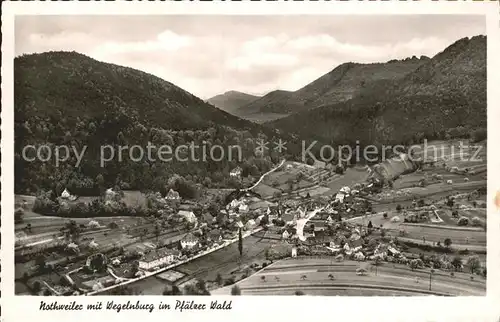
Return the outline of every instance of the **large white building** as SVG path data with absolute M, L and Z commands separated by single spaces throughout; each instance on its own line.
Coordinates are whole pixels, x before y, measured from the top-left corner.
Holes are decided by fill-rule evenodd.
M 197 221 L 197 219 L 195 215 L 192 211 L 180 210 L 178 213 L 178 215 L 184 218 L 185 218 L 186 221 L 190 223 L 196 223 Z
M 166 265 L 171 264 L 179 255 L 178 251 L 167 249 L 165 250 L 159 250 L 153 251 L 147 254 L 139 260 L 139 268 L 143 270 L 152 270 L 162 265 Z

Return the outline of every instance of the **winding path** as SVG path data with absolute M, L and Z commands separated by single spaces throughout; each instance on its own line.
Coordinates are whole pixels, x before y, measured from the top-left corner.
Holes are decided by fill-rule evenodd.
M 275 171 L 281 167 L 286 161 L 286 159 L 283 159 L 280 164 L 262 175 L 258 181 L 255 184 L 248 188 L 244 189 L 241 190 L 244 191 L 249 191 L 253 189 L 258 185 L 261 183 L 265 176 Z

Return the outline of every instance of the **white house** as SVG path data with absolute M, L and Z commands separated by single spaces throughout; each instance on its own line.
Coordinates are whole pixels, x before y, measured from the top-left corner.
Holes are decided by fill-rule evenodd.
M 171 250 L 167 249 L 165 250 L 159 250 L 148 253 L 144 257 L 139 260 L 139 268 L 143 270 L 151 270 L 161 265 L 167 265 L 173 262 L 176 257 L 178 257 L 178 252 Z
M 190 223 L 195 223 L 197 222 L 197 218 L 196 217 L 192 211 L 180 210 L 178 213 L 178 215 L 184 218 L 185 218 L 186 221 Z
M 71 196 L 70 192 L 66 189 L 62 192 L 61 197 L 61 198 L 65 199 L 69 199 Z
M 228 209 L 235 208 L 239 208 L 240 205 L 244 203 L 243 202 L 236 200 L 238 199 L 233 199 L 229 205 L 228 204 Z
M 249 211 L 249 206 L 247 204 L 241 203 L 238 208 L 238 211 L 241 213 L 245 213 Z
M 287 239 L 291 236 L 290 235 L 286 229 L 282 234 L 282 239 Z
M 339 192 L 347 194 L 350 194 L 351 190 L 348 186 L 346 186 L 342 187 L 339 191 Z
M 99 228 L 100 226 L 100 225 L 97 221 L 93 220 L 91 220 L 90 222 L 89 220 L 88 227 L 91 228 Z
M 74 252 L 75 253 L 79 253 L 79 247 L 78 245 L 74 243 L 71 243 L 66 246 L 67 249 Z
M 117 194 L 112 188 L 108 188 L 105 192 L 105 199 L 113 199 L 115 198 Z
M 297 257 L 297 248 L 295 247 L 292 248 L 291 257 Z
M 178 192 L 173 190 L 174 189 L 170 189 L 166 196 L 165 197 L 166 200 L 176 201 L 181 199 L 181 198 Z
M 240 177 L 242 172 L 242 169 L 239 167 L 234 168 L 230 173 L 230 176 L 235 177 Z
M 359 252 L 354 255 L 355 260 L 361 261 L 365 260 L 365 255 L 363 253 Z
M 400 222 L 400 218 L 397 216 L 395 216 L 391 218 L 391 222 L 396 223 L 396 222 Z
M 242 222 L 241 221 L 241 220 L 238 221 L 234 224 L 240 229 L 244 228 L 244 226 Z
M 447 180 L 446 183 L 448 184 L 452 184 L 453 183 L 452 180 Z
M 222 240 L 222 236 L 220 232 L 221 231 L 215 230 L 211 230 L 213 231 L 209 231 L 207 235 L 207 239 L 213 242 L 221 242 Z
M 197 245 L 198 245 L 199 240 L 193 234 L 189 233 L 181 239 L 180 242 L 182 249 L 189 249 L 194 247 Z
M 245 225 L 246 230 L 250 230 L 254 228 L 255 228 L 256 224 L 256 222 L 252 219 L 250 219 L 250 221 L 249 219 Z
M 96 242 L 92 240 L 89 244 L 90 245 L 88 245 L 90 249 L 94 249 L 94 250 L 99 248 L 99 246 Z
M 343 203 L 345 195 L 343 194 L 345 193 L 337 193 L 336 198 L 335 196 L 336 201 L 340 201 L 338 202 Z

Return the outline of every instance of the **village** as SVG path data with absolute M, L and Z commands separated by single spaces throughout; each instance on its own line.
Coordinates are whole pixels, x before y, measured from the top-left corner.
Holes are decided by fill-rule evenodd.
M 479 294 L 485 292 L 486 260 L 486 163 L 464 165 L 452 157 L 418 163 L 401 154 L 374 166 L 354 165 L 339 169 L 326 164 L 310 165 L 283 160 L 248 189 L 226 190 L 209 190 L 197 201 L 182 199 L 177 191 L 170 189 L 166 194 L 123 191 L 115 187 L 107 189 L 100 198 L 77 197 L 67 189 L 58 197 L 16 196 L 16 293 L 30 295 L 163 294 L 293 294 L 314 287 L 310 294 L 337 294 L 347 281 L 354 290 L 368 283 L 356 280 L 371 275 L 373 285 L 364 287 L 363 295 L 387 295 L 396 292 L 423 294 L 430 291 L 419 281 L 429 275 L 442 276 L 441 289 L 435 290 L 438 295 Z M 388 277 L 400 274 L 406 281 L 400 288 L 383 291 Z M 148 209 L 147 215 L 107 216 L 123 208 L 133 214 L 138 209 Z M 300 273 L 304 260 L 314 269 L 308 274 Z M 241 168 L 237 167 L 230 174 L 236 178 L 241 177 Z M 41 214 L 39 209 L 50 209 L 55 215 Z M 291 269 L 297 269 L 296 280 L 286 280 L 295 274 Z M 279 270 L 289 271 L 280 275 Z

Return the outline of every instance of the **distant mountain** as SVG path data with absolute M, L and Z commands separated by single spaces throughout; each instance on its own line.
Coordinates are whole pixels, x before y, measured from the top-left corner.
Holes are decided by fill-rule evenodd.
M 263 112 L 268 113 L 274 112 L 275 113 L 288 113 L 296 108 L 298 106 L 289 106 L 291 101 L 293 105 L 293 92 L 289 91 L 279 90 L 275 90 L 260 98 L 238 109 L 237 111 L 239 115 L 244 115 Z
M 239 108 L 248 104 L 258 99 L 259 96 L 252 95 L 236 91 L 229 91 L 222 94 L 217 95 L 207 100 L 207 102 L 215 106 L 220 109 L 232 114 Z
M 294 92 L 282 91 L 274 91 L 251 103 L 243 107 L 238 110 L 239 115 L 246 115 L 254 113 L 276 113 L 289 114 L 312 109 L 322 106 L 346 101 L 358 95 L 364 88 L 372 86 L 373 83 L 380 81 L 395 81 L 401 79 L 425 63 L 430 58 L 423 56 L 419 58 L 414 57 L 401 60 L 393 60 L 386 63 L 361 64 L 359 63 L 347 63 L 340 65 L 333 70 L 300 89 Z
M 270 123 L 270 127 L 306 136 L 313 136 L 336 142 L 354 144 L 358 140 L 363 144 L 397 143 L 417 141 L 424 137 L 428 139 L 465 136 L 470 132 L 479 132 L 485 135 L 486 125 L 486 36 L 477 36 L 459 40 L 431 59 L 412 59 L 415 70 L 390 80 L 372 77 L 371 81 L 379 79 L 368 86 L 361 87 L 353 98 L 340 103 L 325 105 L 309 111 L 304 111 Z M 314 102 L 326 103 L 325 97 L 349 98 L 354 92 L 351 86 L 349 90 L 323 90 Z M 356 67 L 344 67 L 345 75 Z M 298 91 L 311 93 L 306 87 Z M 329 83 L 325 77 L 323 81 L 315 81 L 319 83 Z M 405 62 L 395 62 L 403 66 Z
M 59 194 L 67 187 L 73 194 L 94 194 L 102 188 L 118 185 L 125 189 L 133 189 L 161 191 L 172 185 L 185 197 L 191 197 L 199 184 L 205 187 L 238 187 L 240 183 L 229 176 L 229 172 L 237 165 L 242 166 L 244 173 L 255 176 L 270 169 L 272 162 L 278 162 L 277 157 L 258 159 L 254 156 L 258 138 L 274 139 L 276 132 L 220 110 L 169 82 L 139 70 L 101 62 L 75 52 L 49 52 L 40 54 L 24 55 L 14 59 L 15 164 L 15 189 L 17 193 L 35 193 L 42 189 L 51 190 Z M 75 167 L 77 160 L 73 152 L 67 161 L 58 165 L 53 162 L 30 162 L 21 157 L 24 146 L 40 144 L 74 147 L 79 150 L 88 147 L 79 166 Z M 175 152 L 177 147 L 192 144 L 206 147 L 208 152 L 213 145 L 225 147 L 239 144 L 242 150 L 242 161 L 236 155 L 232 158 L 224 157 L 219 162 L 215 157 L 202 162 L 201 154 L 191 157 L 188 151 Z M 158 151 L 153 149 L 151 160 L 146 149 L 149 144 L 156 146 L 168 145 L 173 152 L 163 157 L 169 161 L 159 160 Z M 100 164 L 103 146 L 115 147 L 115 155 L 104 166 Z M 143 147 L 143 156 L 137 149 L 131 157 L 132 146 Z M 120 158 L 118 147 L 126 147 Z

